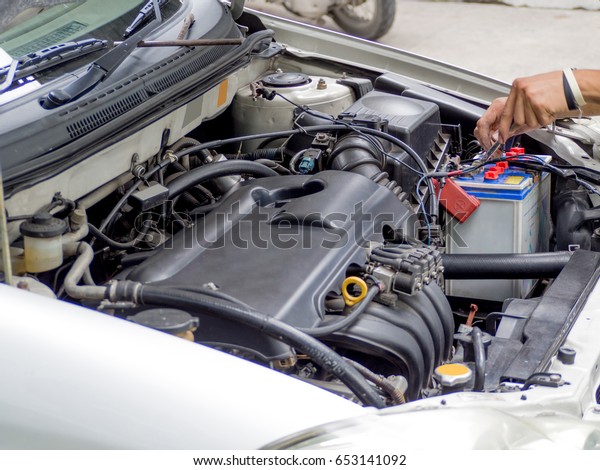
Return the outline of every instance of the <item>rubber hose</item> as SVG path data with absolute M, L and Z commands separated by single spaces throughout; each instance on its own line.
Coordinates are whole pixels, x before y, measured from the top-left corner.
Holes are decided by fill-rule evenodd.
M 552 253 L 511 254 L 443 254 L 442 259 L 445 279 L 533 279 L 556 278 L 571 258 L 572 252 L 550 252 Z
M 270 132 L 245 136 L 241 136 L 209 142 L 177 152 L 177 157 L 180 158 L 185 155 L 206 149 L 252 140 L 271 138 L 283 138 L 302 133 L 307 133 L 327 131 L 347 131 L 349 128 L 347 124 L 333 124 L 325 125 L 309 126 L 290 130 Z M 390 142 L 403 149 L 417 164 L 423 174 L 428 173 L 428 167 L 426 161 L 421 157 L 407 144 L 401 140 L 393 136 L 382 131 L 361 126 L 349 126 L 355 131 L 381 138 Z M 430 196 L 430 214 L 434 219 L 438 217 L 438 205 L 431 177 L 424 180 L 427 185 Z
M 357 173 L 374 180 L 384 185 L 388 183 L 387 174 L 382 170 L 385 158 L 381 156 L 381 151 L 369 140 L 366 137 L 359 134 L 349 134 L 339 139 L 331 153 L 328 163 L 332 169 Z
M 204 295 L 217 298 L 223 300 L 236 304 L 245 308 L 251 309 L 252 307 L 240 300 L 233 296 L 218 290 L 213 290 L 199 286 L 189 286 L 181 285 L 183 286 L 171 285 L 161 285 L 162 288 L 167 289 L 180 290 Z
M 196 207 L 201 205 L 202 203 L 214 201 L 215 199 L 211 192 L 206 187 L 199 185 L 190 188 L 181 195 L 182 200 L 189 206 Z M 188 171 L 180 165 L 174 162 L 173 167 L 177 169 L 176 164 L 184 170 L 173 173 L 164 179 L 164 184 L 168 186 L 168 184 L 183 175 Z
M 171 168 L 176 171 L 178 172 L 182 172 L 184 173 L 188 171 L 181 163 L 177 162 L 173 162 L 171 165 Z M 167 179 L 164 180 L 167 182 Z
M 89 230 L 91 234 L 99 239 L 111 247 L 118 249 L 128 249 L 134 247 L 141 239 L 140 235 L 144 236 L 147 233 L 148 229 L 145 225 L 140 233 L 132 240 L 128 242 L 118 242 L 112 239 L 106 235 L 93 225 L 88 223 Z
M 172 181 L 168 186 L 170 199 L 184 192 L 189 188 L 213 179 L 218 177 L 234 175 L 244 173 L 259 177 L 280 176 L 277 172 L 265 166 L 255 162 L 235 160 L 236 161 L 228 161 L 213 163 L 193 169 L 182 176 Z
M 366 310 L 373 299 L 379 292 L 381 290 L 376 286 L 371 286 L 368 291 L 364 299 L 362 299 L 358 305 L 351 309 L 349 314 L 338 321 L 326 323 L 323 325 L 311 328 L 297 328 L 298 330 L 315 338 L 323 337 L 346 328 L 356 321 L 357 318 Z
M 483 341 L 483 335 L 481 331 L 478 327 L 473 327 L 471 334 L 473 344 L 475 360 L 475 378 L 473 390 L 476 391 L 483 391 L 485 383 L 485 370 L 486 362 L 485 351 Z
M 393 383 L 384 376 L 376 374 L 366 367 L 359 363 L 350 359 L 346 358 L 344 359 L 354 367 L 368 380 L 385 391 L 389 395 L 392 400 L 393 404 L 403 404 L 407 402 L 401 390 L 397 388 Z
M 176 153 L 183 149 L 188 148 L 194 147 L 202 144 L 195 139 L 187 137 L 183 137 L 170 147 L 170 150 L 174 153 Z M 191 155 L 187 155 L 181 159 L 182 164 L 181 165 L 187 172 L 191 167 Z M 205 158 L 211 155 L 209 152 L 205 150 L 200 154 Z M 195 160 L 199 160 L 197 156 L 194 156 Z M 199 164 L 194 166 L 198 166 Z
M 168 306 L 215 316 L 244 324 L 276 339 L 284 342 L 310 356 L 313 361 L 334 375 L 341 381 L 366 405 L 381 408 L 385 407 L 384 401 L 357 370 L 346 363 L 343 358 L 334 351 L 319 341 L 291 326 L 270 316 L 236 305 L 221 302 L 203 295 L 151 286 L 140 286 L 137 296 L 140 303 L 148 305 Z M 135 300 L 131 298 L 126 300 Z
M 170 150 L 175 153 L 185 148 L 189 148 L 201 145 L 201 142 L 195 139 L 187 137 L 185 137 L 180 139 L 176 142 L 170 147 Z

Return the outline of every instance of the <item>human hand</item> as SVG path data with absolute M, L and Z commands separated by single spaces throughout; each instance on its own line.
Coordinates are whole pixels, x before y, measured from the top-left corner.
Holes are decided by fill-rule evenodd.
M 503 111 L 501 115 L 498 130 L 500 139 L 504 142 L 513 134 L 522 133 L 545 126 L 555 121 L 558 117 L 562 117 L 570 114 L 564 92 L 562 71 L 556 71 L 524 78 L 520 78 L 514 81 Z
M 492 145 L 495 139 L 504 142 L 513 135 L 522 133 L 548 125 L 558 118 L 567 116 L 572 114 L 568 109 L 563 86 L 562 71 L 547 73 L 514 80 L 509 97 L 495 99 L 477 124 L 475 135 L 486 150 Z
M 502 97 L 494 100 L 484 114 L 478 121 L 474 133 L 476 138 L 486 150 L 489 149 L 498 138 L 498 129 L 500 122 L 501 116 L 504 110 L 508 97 Z

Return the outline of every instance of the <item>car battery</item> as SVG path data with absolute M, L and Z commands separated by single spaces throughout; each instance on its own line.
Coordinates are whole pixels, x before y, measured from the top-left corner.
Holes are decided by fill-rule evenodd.
M 548 251 L 551 228 L 550 203 L 550 179 L 549 174 L 509 167 L 505 161 L 499 167 L 487 165 L 484 172 L 463 176 L 453 180 L 470 195 L 480 199 L 480 205 L 462 224 L 458 219 L 448 216 L 446 224 L 446 243 L 447 253 L 453 254 L 500 253 L 528 253 Z M 527 295 L 534 286 L 535 280 L 446 280 L 446 293 L 451 296 L 498 301 L 503 301 L 507 298 L 521 298 Z M 537 157 L 547 160 L 551 157 Z

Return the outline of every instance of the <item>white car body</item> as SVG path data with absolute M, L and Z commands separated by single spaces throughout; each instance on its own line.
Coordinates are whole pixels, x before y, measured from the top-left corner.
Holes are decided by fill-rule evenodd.
M 501 393 L 467 391 L 419 399 L 382 410 L 361 406 L 315 386 L 236 357 L 73 304 L 0 284 L 0 374 L 3 379 L 0 389 L 0 446 L 4 448 L 127 449 L 256 449 L 260 448 L 365 449 L 390 446 L 400 441 L 408 449 L 429 449 L 434 442 L 437 449 L 495 449 L 600 448 L 600 289 L 593 278 L 578 304 L 579 311 L 560 345 L 577 351 L 575 364 L 567 365 L 554 358 L 545 373 L 561 375 L 561 387 L 534 386 L 520 392 L 520 383 Z M 253 60 L 221 79 L 219 83 L 116 141 L 108 141 L 83 160 L 26 188 L 9 194 L 5 202 L 8 214 L 30 214 L 42 208 L 59 189 L 63 197 L 90 208 L 133 177 L 131 155 L 136 154 L 136 165 L 149 161 L 161 150 L 164 129 L 169 128 L 168 144 L 173 144 L 206 122 L 216 118 L 232 105 L 237 92 L 274 68 L 287 67 L 316 77 L 331 72 L 322 63 L 355 70 L 364 69 L 374 74 L 395 73 L 443 92 L 467 99 L 465 106 L 482 106 L 509 88 L 504 83 L 402 51 L 262 14 L 258 15 L 266 27 L 275 30 L 275 39 L 286 55 Z M 592 121 L 555 136 L 543 129 L 532 134 L 541 142 L 550 142 L 558 156 L 571 163 L 598 166 L 595 161 L 583 160 L 576 141 L 587 138 L 598 149 L 598 125 Z M 19 224 L 9 224 L 10 242 L 19 239 Z M 185 1 L 184 10 L 195 2 Z

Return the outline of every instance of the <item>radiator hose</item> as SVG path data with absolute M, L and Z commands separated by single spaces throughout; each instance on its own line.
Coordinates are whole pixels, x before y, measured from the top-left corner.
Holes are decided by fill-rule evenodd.
M 533 279 L 556 278 L 571 258 L 572 252 L 556 252 L 521 254 L 510 253 L 506 254 L 442 254 L 442 260 L 445 279 Z

